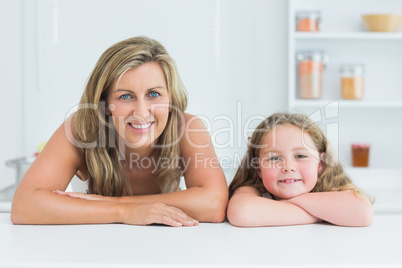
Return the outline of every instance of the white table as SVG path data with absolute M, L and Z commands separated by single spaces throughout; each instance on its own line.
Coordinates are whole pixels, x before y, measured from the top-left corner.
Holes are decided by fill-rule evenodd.
M 0 213 L 0 267 L 170 267 L 303 267 L 402 267 L 402 215 L 377 215 L 372 226 L 359 228 L 339 227 L 327 224 L 316 224 L 299 226 L 252 228 L 241 228 L 233 227 L 229 223 L 213 224 L 202 223 L 198 226 L 177 228 L 162 226 L 132 226 L 117 224 L 99 225 L 15 226 L 10 222 L 8 213 Z

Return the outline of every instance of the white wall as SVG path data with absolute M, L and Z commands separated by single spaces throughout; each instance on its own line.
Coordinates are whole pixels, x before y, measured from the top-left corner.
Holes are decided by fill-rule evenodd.
M 24 77 L 25 128 L 33 131 L 24 132 L 25 154 L 30 154 L 35 150 L 35 146 L 48 138 L 61 123 L 70 109 L 77 104 L 84 88 L 85 82 L 98 58 L 105 49 L 116 42 L 132 36 L 145 35 L 156 39 L 162 42 L 176 61 L 180 72 L 189 94 L 188 112 L 207 118 L 211 123 L 211 131 L 216 142 L 218 155 L 232 158 L 235 152 L 243 152 L 245 143 L 243 131 L 245 127 L 253 128 L 260 120 L 254 120 L 249 124 L 245 125 L 250 118 L 257 115 L 265 116 L 275 111 L 286 109 L 285 73 L 286 41 L 286 2 L 282 0 L 260 0 L 248 1 L 218 0 L 196 1 L 179 0 L 163 1 L 158 0 L 144 1 L 121 0 L 115 1 L 63 0 L 24 1 L 25 26 L 24 31 L 25 68 Z M 230 123 L 221 116 L 232 119 L 234 136 L 216 130 L 229 127 Z
M 23 111 L 22 101 L 24 97 L 22 90 L 22 83 L 21 79 L 22 75 L 21 35 L 22 19 L 21 9 L 22 11 L 21 1 L 0 0 L 0 37 L 1 35 L 0 50 L 0 117 L 0 189 L 12 184 L 14 181 L 15 172 L 10 168 L 6 167 L 4 163 L 8 159 L 15 158 L 23 155 L 24 141 L 23 137 L 24 123 L 22 115 Z
M 14 174 L 12 169 L 4 167 L 4 160 L 22 155 L 31 156 L 39 143 L 48 140 L 57 127 L 63 122 L 68 111 L 78 103 L 86 81 L 96 61 L 104 50 L 114 43 L 132 36 L 145 35 L 161 41 L 176 61 L 189 95 L 188 112 L 210 119 L 212 132 L 219 156 L 233 158 L 233 153 L 244 151 L 244 127 L 254 128 L 259 121 L 258 119 L 246 122 L 255 115 L 266 116 L 276 111 L 286 109 L 286 0 L 255 0 L 251 1 L 231 0 L 210 0 L 200 1 L 172 0 L 168 1 L 158 0 L 145 1 L 141 0 L 35 0 L 1 0 L 0 7 L 2 24 L 9 26 L 2 35 L 7 41 L 0 44 L 7 66 L 2 65 L 1 78 L 5 79 L 1 90 L 6 96 L 7 103 L 2 106 L 1 121 L 3 125 L 0 135 L 1 148 L 0 169 L 2 176 L 11 180 Z M 216 130 L 229 127 L 229 122 L 221 116 L 233 119 L 234 136 L 230 136 L 228 132 L 218 134 Z M 230 146 L 219 147 L 229 142 Z

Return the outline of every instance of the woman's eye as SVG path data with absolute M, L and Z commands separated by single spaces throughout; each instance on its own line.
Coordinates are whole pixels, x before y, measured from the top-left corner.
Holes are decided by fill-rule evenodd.
M 132 97 L 128 94 L 124 94 L 120 96 L 120 99 L 126 100 L 131 98 Z
M 153 98 L 155 98 L 161 95 L 157 92 L 153 91 L 149 93 L 149 96 Z

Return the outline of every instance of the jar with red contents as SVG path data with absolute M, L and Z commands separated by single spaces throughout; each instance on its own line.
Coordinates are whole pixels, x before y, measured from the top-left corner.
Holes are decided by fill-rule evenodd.
M 316 32 L 320 31 L 321 27 L 321 18 L 320 11 L 299 11 L 297 12 L 296 13 L 296 31 L 311 32 Z
M 304 99 L 317 99 L 321 98 L 322 92 L 322 81 L 323 71 L 325 66 L 328 61 L 328 56 L 322 51 L 297 51 L 296 57 L 297 61 L 298 77 L 297 76 L 298 84 L 299 98 Z
M 369 165 L 369 157 L 370 145 L 366 144 L 352 144 L 352 166 L 355 167 L 368 167 Z

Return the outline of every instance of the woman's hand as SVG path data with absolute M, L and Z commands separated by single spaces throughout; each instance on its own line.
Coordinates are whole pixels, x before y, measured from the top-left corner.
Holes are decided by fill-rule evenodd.
M 112 197 L 99 195 L 93 194 L 89 194 L 77 192 L 68 192 L 57 190 L 55 191 L 53 191 L 53 193 L 64 196 L 67 196 L 73 198 L 77 198 L 86 200 L 101 201 L 117 202 L 118 200 L 118 198 L 116 197 Z
M 175 227 L 188 226 L 196 226 L 199 222 L 185 214 L 182 210 L 172 206 L 168 206 L 159 202 L 149 204 L 121 204 L 124 208 L 122 216 L 122 223 L 128 224 L 139 225 L 159 224 L 163 224 Z

